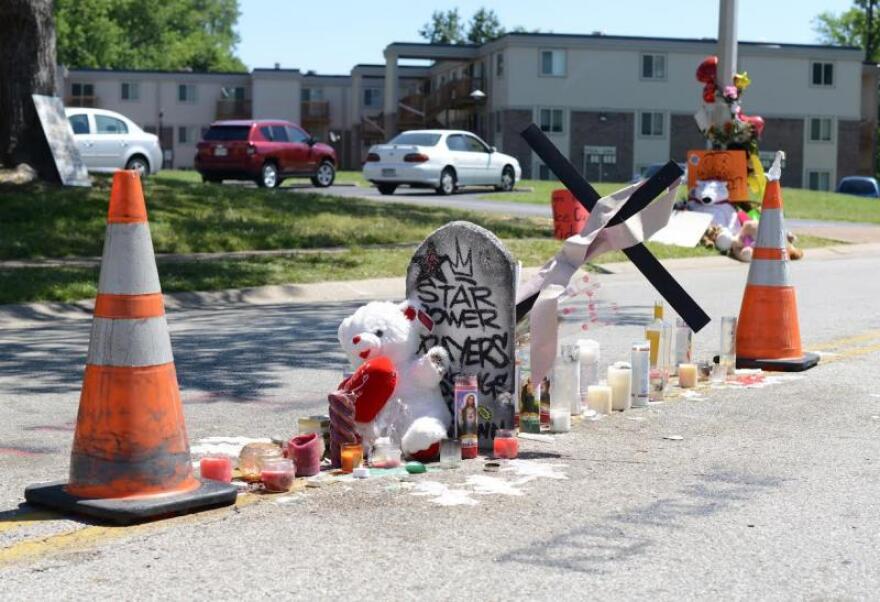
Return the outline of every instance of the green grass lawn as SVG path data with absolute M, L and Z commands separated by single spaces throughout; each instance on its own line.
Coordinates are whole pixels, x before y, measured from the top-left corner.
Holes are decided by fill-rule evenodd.
M 844 221 L 874 223 L 880 223 L 880 199 L 870 199 L 834 193 L 792 188 L 784 188 L 783 194 L 785 217 L 829 221 Z M 482 199 L 535 204 L 549 204 L 552 191 L 564 187 L 558 181 L 522 180 L 517 186 L 534 189 L 530 192 L 488 193 L 481 196 Z M 593 183 L 592 184 L 600 194 L 606 195 L 626 185 L 625 183 Z
M 203 185 L 194 172 L 170 171 L 147 180 L 145 190 L 155 251 L 162 253 L 308 249 L 340 247 L 346 250 L 336 253 L 303 253 L 274 257 L 188 262 L 159 261 L 159 270 L 165 292 L 214 290 L 284 283 L 300 283 L 403 275 L 414 247 L 433 230 L 452 220 L 464 219 L 480 224 L 503 238 L 513 254 L 527 266 L 541 265 L 558 251 L 560 242 L 553 240 L 549 218 L 515 218 L 443 208 L 379 203 L 313 194 L 227 185 Z M 111 179 L 98 176 L 92 189 L 72 189 L 38 185 L 0 188 L 0 259 L 47 258 L 101 255 Z M 97 268 L 29 268 L 25 269 L 0 269 L 0 304 L 39 301 L 72 301 L 96 295 Z M 658 259 L 714 255 L 713 250 L 687 249 L 648 243 Z M 623 261 L 623 253 L 609 253 L 599 258 L 600 262 Z M 803 246 L 820 246 L 831 241 L 807 239 Z M 384 244 L 410 245 L 405 248 L 376 248 Z

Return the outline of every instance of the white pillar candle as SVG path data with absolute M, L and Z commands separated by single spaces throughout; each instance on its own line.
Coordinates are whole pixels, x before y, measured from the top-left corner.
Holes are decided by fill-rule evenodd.
M 569 432 L 571 428 L 571 416 L 569 408 L 551 408 L 550 413 L 550 430 L 555 433 L 560 433 Z
M 592 385 L 588 387 L 587 396 L 587 402 L 590 409 L 602 414 L 610 414 L 612 409 L 612 390 L 610 386 L 604 385 Z
M 612 409 L 618 411 L 624 411 L 629 409 L 631 401 L 632 371 L 630 365 L 625 362 L 618 362 L 608 367 L 607 376 L 607 380 L 612 392 Z
M 679 382 L 679 386 L 683 388 L 691 388 L 695 386 L 697 381 L 697 367 L 695 364 L 683 363 L 678 366 Z

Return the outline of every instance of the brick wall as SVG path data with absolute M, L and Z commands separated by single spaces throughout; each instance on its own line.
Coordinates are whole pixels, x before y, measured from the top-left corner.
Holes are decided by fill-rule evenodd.
M 521 165 L 523 178 L 533 178 L 531 171 L 531 150 L 525 140 L 520 136 L 520 132 L 526 128 L 533 120 L 531 110 L 521 110 L 509 109 L 501 112 L 502 128 L 501 138 L 503 142 L 501 151 L 515 157 Z
M 860 163 L 860 137 L 861 129 L 859 120 L 849 120 L 839 119 L 837 135 L 837 172 L 836 176 L 838 181 L 843 177 L 853 175 L 874 175 L 871 171 L 863 172 Z M 832 188 L 836 187 L 837 182 L 831 182 Z
M 584 165 L 583 149 L 584 145 L 597 146 L 615 146 L 617 155 L 615 164 L 603 164 L 602 179 L 607 181 L 626 182 L 630 180 L 633 174 L 634 114 L 630 112 L 597 112 L 572 110 L 570 117 L 571 130 L 569 159 L 578 171 L 582 171 Z M 590 180 L 598 180 L 598 164 L 588 164 L 585 176 Z
M 783 186 L 800 188 L 804 187 L 803 176 L 804 161 L 803 156 L 804 134 L 804 119 L 767 118 L 762 138 L 758 145 L 761 150 L 774 152 L 778 150 L 784 151 L 786 155 L 786 166 L 783 172 L 781 183 Z
M 670 120 L 670 132 L 671 136 L 670 149 L 670 159 L 677 162 L 684 163 L 686 160 L 687 152 L 691 150 L 701 150 L 706 148 L 706 141 L 696 124 L 693 115 L 689 114 L 672 114 Z

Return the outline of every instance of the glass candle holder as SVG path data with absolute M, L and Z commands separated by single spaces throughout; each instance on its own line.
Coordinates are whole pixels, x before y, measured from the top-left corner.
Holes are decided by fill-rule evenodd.
M 373 468 L 395 468 L 400 466 L 402 462 L 401 458 L 402 454 L 400 447 L 387 437 L 382 437 L 375 440 L 370 457 L 370 463 Z
M 674 375 L 678 373 L 678 367 L 682 364 L 690 364 L 693 359 L 693 332 L 683 319 L 677 317 L 675 325 L 674 348 L 673 371 Z
M 650 342 L 646 340 L 644 341 L 637 341 L 632 344 L 631 349 L 630 363 L 632 370 L 631 395 L 630 407 L 644 407 L 648 406 L 650 385 Z
M 682 388 L 692 388 L 696 386 L 698 375 L 698 368 L 696 364 L 688 363 L 683 363 L 678 366 L 679 386 Z
M 293 460 L 282 458 L 268 459 L 264 461 L 260 474 L 260 478 L 266 490 L 272 492 L 285 492 L 289 491 L 293 484 L 295 479 L 295 468 Z
M 498 429 L 493 442 L 493 450 L 495 458 L 510 459 L 516 458 L 518 454 L 518 439 L 515 431 L 507 429 Z
M 591 385 L 588 389 L 587 399 L 589 408 L 597 413 L 607 415 L 611 413 L 612 409 L 612 388 L 604 384 L 598 385 Z
M 226 456 L 207 456 L 200 459 L 200 474 L 201 478 L 230 483 L 232 479 L 232 463 L 230 458 Z
M 460 374 L 455 377 L 454 393 L 455 425 L 455 434 L 461 442 L 461 455 L 463 459 L 472 459 L 478 457 L 478 415 L 479 398 L 478 379 L 475 374 Z
M 354 468 L 360 465 L 363 460 L 363 446 L 359 443 L 347 443 L 342 445 L 340 455 L 341 453 L 341 470 L 344 472 L 349 473 L 353 472 Z
M 553 367 L 551 394 L 551 409 L 568 406 L 571 415 L 579 415 L 581 411 L 580 370 L 580 348 L 576 345 L 562 345 Z
M 730 316 L 726 316 L 721 318 L 721 334 L 719 360 L 720 365 L 725 368 L 727 376 L 734 376 L 736 364 L 736 339 L 737 317 Z
M 259 481 L 261 477 L 261 472 L 265 461 L 275 459 L 283 459 L 283 453 L 280 447 L 272 443 L 257 442 L 245 445 L 242 449 L 239 456 L 239 470 L 243 480 L 252 482 Z
M 590 339 L 578 339 L 577 344 L 579 351 L 580 373 L 579 383 L 580 387 L 580 395 L 582 400 L 586 397 L 588 386 L 598 384 L 600 376 L 599 373 L 600 345 L 597 341 Z
M 442 439 L 440 446 L 440 462 L 442 467 L 447 468 L 457 468 L 460 466 L 462 457 L 460 440 L 454 439 Z
M 623 362 L 617 362 L 607 368 L 607 381 L 612 390 L 612 409 L 618 411 L 624 411 L 630 409 L 632 384 L 632 370 L 630 364 Z

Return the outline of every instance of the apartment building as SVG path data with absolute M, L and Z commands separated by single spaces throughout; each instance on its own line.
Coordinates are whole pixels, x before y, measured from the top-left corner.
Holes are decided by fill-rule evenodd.
M 384 49 L 385 65 L 356 64 L 348 75 L 321 75 L 285 69 L 256 69 L 249 73 L 214 73 L 72 70 L 63 79 L 67 104 L 85 104 L 120 111 L 161 136 L 170 166 L 190 167 L 197 138 L 213 119 L 282 117 L 302 124 L 308 131 L 337 147 L 343 167 L 358 168 L 370 145 L 387 140 L 401 130 L 428 127 L 468 128 L 521 161 L 525 177 L 549 178 L 548 171 L 518 135 L 528 123 L 537 123 L 589 180 L 625 181 L 651 164 L 671 158 L 682 162 L 688 149 L 705 147 L 692 116 L 701 104 L 701 86 L 693 79 L 697 64 L 716 50 L 715 40 L 555 34 L 509 34 L 483 45 L 445 45 L 394 42 Z M 743 112 L 761 115 L 767 120 L 761 147 L 768 158 L 777 148 L 787 151 L 784 185 L 829 189 L 844 175 L 872 174 L 877 125 L 877 65 L 863 65 L 861 50 L 847 47 L 740 42 L 738 71 L 748 71 L 753 83 L 743 96 Z

